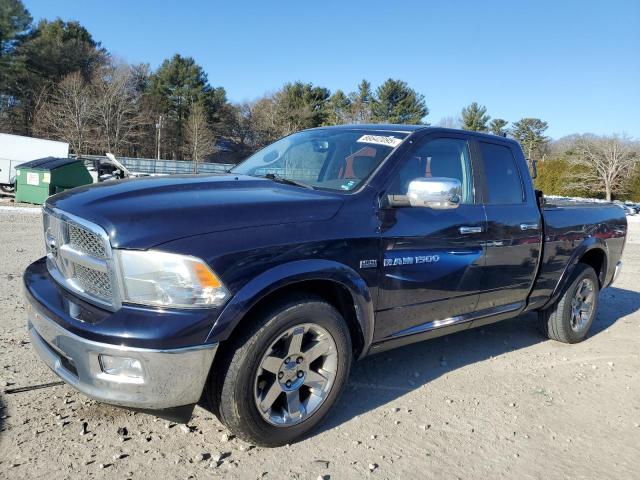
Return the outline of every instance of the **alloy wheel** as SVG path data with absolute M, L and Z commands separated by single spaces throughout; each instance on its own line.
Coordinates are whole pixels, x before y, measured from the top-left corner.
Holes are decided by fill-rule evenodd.
M 300 423 L 318 410 L 328 395 L 333 385 L 337 370 L 338 358 L 335 341 L 326 329 L 314 323 L 305 323 L 290 328 L 280 334 L 267 350 L 260 362 L 254 385 L 254 399 L 259 412 L 268 423 L 278 426 L 290 426 Z
M 578 286 L 571 302 L 571 328 L 577 332 L 581 331 L 589 322 L 593 313 L 595 296 L 595 286 L 590 278 L 584 278 Z

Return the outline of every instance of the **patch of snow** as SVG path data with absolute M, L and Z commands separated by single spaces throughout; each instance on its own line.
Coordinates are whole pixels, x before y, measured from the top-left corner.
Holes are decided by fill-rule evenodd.
M 0 213 L 21 213 L 34 214 L 38 215 L 41 214 L 41 209 L 36 207 L 27 207 L 5 206 L 0 206 Z

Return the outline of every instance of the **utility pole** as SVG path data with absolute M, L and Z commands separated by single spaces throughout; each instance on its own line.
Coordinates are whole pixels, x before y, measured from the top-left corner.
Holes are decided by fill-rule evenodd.
M 163 116 L 164 115 L 160 114 L 158 119 L 158 123 L 156 123 L 157 137 L 157 160 L 160 160 L 161 156 L 161 131 L 163 124 Z

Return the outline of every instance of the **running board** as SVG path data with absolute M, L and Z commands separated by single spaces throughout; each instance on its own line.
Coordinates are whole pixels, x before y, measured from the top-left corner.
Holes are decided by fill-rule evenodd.
M 461 315 L 444 319 L 427 322 L 395 333 L 383 340 L 392 339 L 425 332 L 439 328 L 461 323 L 477 320 L 483 318 L 519 310 L 523 306 L 523 302 L 518 302 L 501 306 Z
M 481 324 L 486 324 L 513 317 L 513 313 L 521 311 L 525 304 L 522 302 L 517 302 L 457 316 L 428 322 L 405 329 L 395 333 L 375 343 L 371 348 L 369 353 L 376 353 L 407 344 L 438 337 L 466 329 L 469 323 L 478 320 L 487 319 Z

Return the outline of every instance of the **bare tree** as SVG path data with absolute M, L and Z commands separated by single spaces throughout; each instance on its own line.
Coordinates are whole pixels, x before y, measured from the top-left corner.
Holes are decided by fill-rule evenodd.
M 105 152 L 122 153 L 122 150 L 134 142 L 135 138 L 140 133 L 140 128 L 145 121 L 140 108 L 140 93 L 136 87 L 136 79 L 129 65 L 110 65 L 97 73 L 93 79 L 94 89 L 94 106 L 93 110 L 95 126 L 95 146 L 98 151 Z
M 226 110 L 226 128 L 225 133 L 231 138 L 244 148 L 254 146 L 254 138 L 253 113 L 251 104 L 245 102 L 243 103 L 229 105 Z
M 460 123 L 457 119 L 452 116 L 444 116 L 446 117 L 442 117 L 440 121 L 438 122 L 437 126 L 447 128 L 460 128 Z
M 194 162 L 202 161 L 206 156 L 214 152 L 214 145 L 215 137 L 208 124 L 205 111 L 201 104 L 195 103 L 193 105 L 185 127 L 185 156 L 188 157 L 190 156 Z
M 275 114 L 273 118 L 280 132 L 279 136 L 289 135 L 305 128 L 310 121 L 314 114 L 311 106 L 299 101 L 299 97 L 295 93 L 291 93 L 283 88 L 274 95 L 273 99 L 275 107 Z
M 73 153 L 80 154 L 86 153 L 91 136 L 93 112 L 94 105 L 91 86 L 87 84 L 79 71 L 65 76 L 51 91 L 41 103 L 36 113 L 35 132 L 39 135 L 68 142 Z
M 263 146 L 286 134 L 286 129 L 282 127 L 281 123 L 278 117 L 278 110 L 276 102 L 272 96 L 267 96 L 258 100 L 251 105 L 252 119 L 253 128 L 256 139 L 257 146 Z
M 611 201 L 613 194 L 623 191 L 629 179 L 631 173 L 639 158 L 638 145 L 625 135 L 600 136 L 584 135 L 576 139 L 569 160 L 574 170 L 571 174 L 572 182 L 581 186 L 605 193 L 607 201 Z

